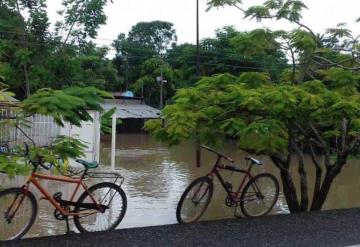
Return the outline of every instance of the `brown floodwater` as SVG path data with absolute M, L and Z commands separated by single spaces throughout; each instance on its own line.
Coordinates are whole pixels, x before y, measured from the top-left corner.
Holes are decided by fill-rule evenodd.
M 176 223 L 176 206 L 182 193 L 192 180 L 209 172 L 215 160 L 216 156 L 204 150 L 202 152 L 202 168 L 196 168 L 195 161 L 195 145 L 190 141 L 177 146 L 169 148 L 166 144 L 159 143 L 146 134 L 121 134 L 117 136 L 116 157 L 116 168 L 125 178 L 123 188 L 126 193 L 128 201 L 128 207 L 124 218 L 118 229 L 170 224 Z M 350 159 L 343 171 L 336 179 L 324 207 L 326 209 L 360 207 L 360 185 L 359 181 L 360 169 L 360 160 Z M 62 234 L 65 232 L 65 223 L 54 219 L 53 210 L 46 201 L 39 201 L 40 206 L 37 219 L 31 230 L 25 237 L 32 237 Z M 213 198 L 208 209 L 200 220 L 212 220 L 234 217 L 234 208 L 228 208 L 225 204 L 225 194 L 220 184 L 216 180 Z M 244 158 L 246 154 L 236 148 L 236 143 L 229 142 L 218 150 L 233 158 L 245 167 Z M 101 169 L 110 169 L 110 137 L 103 137 L 101 148 Z M 265 157 L 259 157 L 266 165 L 254 167 L 253 174 L 268 172 L 279 178 L 279 173 L 276 167 Z M 51 182 L 42 183 L 53 193 L 61 190 L 65 197 L 71 193 L 73 187 Z M 281 192 L 278 200 L 271 214 L 288 213 L 287 205 Z M 11 181 L 4 177 L 0 177 L 0 183 L 4 188 L 21 184 L 24 178 L 17 178 Z M 243 178 L 240 174 L 225 172 L 223 176 L 236 185 Z M 308 159 L 306 168 L 310 183 L 314 178 L 314 169 Z M 297 167 L 294 162 L 293 171 L 295 182 L 299 185 L 299 179 L 297 175 Z M 89 184 L 96 183 L 100 180 L 91 180 Z

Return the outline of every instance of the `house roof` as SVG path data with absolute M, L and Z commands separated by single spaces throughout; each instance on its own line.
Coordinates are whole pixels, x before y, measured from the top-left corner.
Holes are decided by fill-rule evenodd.
M 3 99 L 4 100 L 0 100 L 0 102 L 10 102 L 15 103 L 13 102 L 18 102 L 18 100 L 13 97 L 12 98 L 9 94 L 8 96 L 5 92 L 5 94 L 1 94 L 1 96 Z
M 122 119 L 155 119 L 160 118 L 160 110 L 157 109 L 147 105 L 141 100 L 137 99 L 111 99 L 109 100 L 105 100 L 105 101 L 102 105 L 102 106 L 105 110 L 109 110 L 115 107 L 117 109 L 116 112 L 117 118 Z
M 1 95 L 2 99 L 0 99 L 0 106 L 3 107 L 14 107 L 19 101 L 16 99 L 8 95 L 4 94 Z

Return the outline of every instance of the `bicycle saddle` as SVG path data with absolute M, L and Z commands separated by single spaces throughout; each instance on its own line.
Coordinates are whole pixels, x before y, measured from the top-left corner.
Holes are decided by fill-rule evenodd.
M 98 167 L 98 163 L 94 161 L 95 162 L 88 162 L 84 160 L 78 159 L 77 158 L 76 162 L 83 165 L 84 166 L 89 169 L 94 169 Z

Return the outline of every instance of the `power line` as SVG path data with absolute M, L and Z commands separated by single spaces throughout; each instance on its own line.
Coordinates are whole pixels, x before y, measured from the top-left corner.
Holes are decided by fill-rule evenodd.
M 106 46 L 110 48 L 109 44 L 99 43 L 93 42 L 95 40 L 109 41 L 114 42 L 115 40 L 108 39 L 104 38 L 100 38 L 96 37 L 98 38 L 90 38 L 90 42 L 92 42 L 95 44 L 100 45 Z M 21 32 L 7 31 L 0 31 L 0 34 L 3 33 L 17 34 L 22 35 L 39 37 L 43 38 L 45 37 L 34 34 L 25 34 Z M 127 47 L 127 49 L 136 51 L 137 50 L 140 48 L 132 47 Z M 241 41 L 242 40 L 249 40 L 253 38 L 249 37 L 242 37 Z M 194 46 L 194 49 L 196 49 L 196 45 L 192 44 L 190 44 Z M 204 49 L 208 52 L 212 52 L 211 51 Z M 55 41 L 59 42 L 61 41 L 57 40 Z M 113 49 L 112 45 L 111 48 L 112 49 Z M 140 49 L 142 48 L 139 49 L 142 51 L 144 51 Z M 49 32 L 48 32 L 48 33 L 52 34 Z M 50 36 L 52 36 L 51 34 Z
M 251 59 L 247 59 L 242 56 L 241 56 L 236 53 L 226 53 L 222 52 L 208 51 L 210 53 L 214 54 L 214 56 L 206 55 L 200 55 L 201 58 L 213 59 L 218 58 L 215 54 L 222 55 L 229 55 L 234 57 L 226 57 L 227 59 L 236 60 L 235 62 L 242 63 L 255 63 L 263 61 L 264 60 L 260 58 L 256 58 L 252 57 Z M 44 46 L 44 43 L 35 42 L 29 41 L 22 41 L 14 39 L 2 39 L 5 40 L 10 41 L 13 43 L 21 44 L 25 45 Z M 104 47 L 107 49 L 107 54 L 113 55 L 115 56 L 119 54 L 115 48 L 108 46 Z M 145 55 L 124 55 L 125 59 L 140 58 L 148 58 L 148 56 L 144 54 Z M 147 51 L 149 50 L 138 48 L 130 49 L 131 50 L 135 50 L 140 52 Z M 212 63 L 215 65 L 223 65 L 224 67 L 224 63 Z M 75 46 L 68 44 L 65 45 L 68 47 L 72 48 Z M 101 45 L 103 44 L 93 43 L 96 45 Z M 182 62 L 182 64 L 187 64 L 186 62 Z M 242 57 L 241 61 L 238 57 Z M 58 41 L 51 40 L 51 41 L 58 42 Z M 235 67 L 237 65 L 230 65 Z M 279 64 L 278 66 L 284 66 Z M 168 60 L 171 61 L 171 59 Z
M 244 56 L 237 53 L 231 53 L 227 52 L 206 50 L 207 55 L 200 55 L 201 58 L 209 59 L 213 59 L 220 58 L 215 55 L 223 56 L 227 59 L 235 60 L 240 63 L 257 63 L 265 60 L 262 58 L 251 57 L 251 59 L 249 59 Z M 49 39 L 45 40 L 44 43 L 37 42 L 31 41 L 22 41 L 12 38 L 0 38 L 0 42 L 2 40 L 10 41 L 14 43 L 25 45 L 30 45 L 39 46 L 43 47 L 46 42 L 50 42 L 59 43 L 59 45 L 64 45 L 59 40 Z M 250 69 L 257 69 L 270 70 L 265 68 L 246 66 L 235 65 L 231 65 L 223 63 L 214 63 L 209 61 L 204 64 L 210 65 L 228 67 Z M 105 45 L 100 43 L 93 42 L 94 45 L 102 45 L 106 49 L 108 54 L 115 56 L 120 55 L 114 47 Z M 124 56 L 126 59 L 139 58 L 143 58 L 145 59 L 150 58 L 146 54 L 142 55 L 126 55 Z M 128 47 L 129 51 L 137 51 L 141 52 L 148 51 L 147 49 L 141 48 L 132 47 Z M 190 65 L 194 65 L 194 62 L 180 62 L 181 64 Z M 272 67 L 280 67 L 284 67 L 284 64 L 273 64 Z M 65 46 L 72 48 L 76 47 L 75 45 L 65 44 Z M 302 63 L 295 63 L 296 66 L 302 65 Z M 172 60 L 169 56 L 168 61 Z M 237 61 L 240 57 L 243 59 Z M 195 57 L 195 54 L 191 55 Z M 101 46 L 97 48 L 102 48 Z M 290 63 L 286 65 L 291 65 Z M 213 56 L 210 55 L 213 54 Z
M 215 51 L 204 49 L 203 48 L 203 52 L 215 54 L 217 54 L 220 56 L 229 56 L 226 58 L 230 59 L 234 59 L 240 57 L 241 55 L 244 60 L 245 61 L 237 61 L 240 62 L 260 62 L 264 60 L 261 58 L 257 58 L 253 56 L 252 55 L 251 60 L 245 58 L 244 56 L 237 53 L 231 53 L 223 51 Z M 96 45 L 102 46 L 108 50 L 108 54 L 110 54 L 116 56 L 119 54 L 117 50 L 111 45 L 97 42 L 94 42 L 94 40 L 98 40 L 109 41 L 113 42 L 114 40 L 103 38 L 90 38 L 90 42 L 91 42 Z M 0 34 L 3 33 L 17 34 L 45 38 L 47 40 L 59 43 L 62 42 L 59 40 L 52 40 L 48 38 L 50 37 L 45 37 L 34 34 L 25 34 L 22 32 L 4 31 L 0 31 Z M 147 49 L 141 48 L 131 47 L 127 47 L 126 50 L 131 51 L 137 51 L 141 52 L 148 51 Z M 12 40 L 15 42 L 15 41 L 20 44 L 26 44 L 39 45 L 29 41 L 22 43 L 21 42 L 21 41 Z M 201 58 L 213 58 L 204 54 L 200 55 Z M 127 55 L 123 56 L 126 57 L 130 59 L 137 57 L 133 55 L 131 56 Z M 242 37 L 242 40 L 246 40 L 251 39 L 251 37 Z M 73 45 L 67 43 L 68 47 L 73 47 Z M 115 51 L 115 53 L 110 53 L 111 49 Z M 53 34 L 47 31 L 45 33 L 49 33 L 51 37 L 52 35 Z M 195 45 L 191 44 L 192 45 L 193 45 L 195 49 Z M 235 58 L 234 57 L 230 56 L 235 56 Z M 42 31 L 44 30 L 39 30 Z M 42 43 L 41 46 L 43 45 Z M 296 64 L 299 65 L 301 64 Z

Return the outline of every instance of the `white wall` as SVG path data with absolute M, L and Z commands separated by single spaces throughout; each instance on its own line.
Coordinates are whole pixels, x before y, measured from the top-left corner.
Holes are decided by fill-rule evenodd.
M 82 159 L 89 161 L 95 161 L 99 162 L 100 150 L 100 113 L 93 111 L 88 111 L 94 120 L 93 122 L 81 122 L 82 127 L 81 128 L 68 124 L 67 124 L 60 130 L 60 134 L 63 135 L 69 136 L 73 138 L 77 138 L 85 142 L 88 147 L 85 153 L 86 157 Z M 77 162 L 71 161 L 70 164 L 74 165 Z

